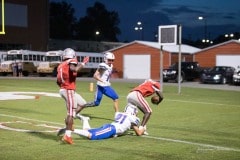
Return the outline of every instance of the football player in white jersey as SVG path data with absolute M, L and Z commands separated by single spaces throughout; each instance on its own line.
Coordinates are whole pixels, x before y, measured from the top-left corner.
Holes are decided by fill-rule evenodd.
M 103 95 L 105 95 L 113 100 L 115 113 L 119 111 L 118 102 L 119 96 L 111 86 L 110 79 L 113 68 L 113 63 L 115 58 L 114 54 L 110 52 L 106 52 L 104 55 L 104 62 L 99 64 L 98 68 L 94 74 L 94 79 L 97 80 L 97 84 L 94 101 L 93 102 L 89 102 L 82 107 L 80 111 L 84 108 L 87 107 L 92 107 L 99 106 L 102 99 Z
M 74 129 L 73 133 L 77 134 L 81 136 L 86 137 L 90 140 L 100 140 L 118 136 L 118 135 L 122 135 L 124 133 L 128 130 L 132 128 L 138 136 L 143 135 L 144 131 L 145 131 L 143 126 L 138 127 L 139 122 L 140 124 L 140 120 L 137 116 L 138 109 L 134 106 L 133 105 L 129 105 L 125 107 L 125 111 L 123 112 L 116 112 L 115 115 L 114 122 L 107 124 L 105 124 L 98 128 L 91 128 L 88 121 L 90 117 L 86 117 L 79 115 L 78 118 L 80 118 L 83 122 L 83 129 Z

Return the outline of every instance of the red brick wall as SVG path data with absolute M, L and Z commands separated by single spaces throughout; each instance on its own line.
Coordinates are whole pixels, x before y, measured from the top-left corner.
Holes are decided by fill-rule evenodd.
M 188 62 L 192 62 L 193 60 L 193 55 L 187 54 L 182 53 L 181 56 L 182 61 Z M 179 61 L 179 57 L 178 59 L 179 55 L 178 53 L 174 53 L 172 54 L 171 55 L 171 65 Z
M 229 42 L 231 43 L 228 43 L 208 49 L 209 50 L 204 50 L 200 52 L 196 53 L 194 57 L 195 61 L 198 61 L 201 67 L 212 67 L 216 65 L 216 55 L 227 55 L 225 54 L 234 55 L 240 55 L 240 43 L 233 42 Z

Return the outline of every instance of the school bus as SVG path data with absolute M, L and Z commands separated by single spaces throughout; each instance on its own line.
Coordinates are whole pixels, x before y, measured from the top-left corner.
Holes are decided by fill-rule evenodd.
M 7 52 L 8 51 L 0 51 L 0 65 L 2 61 L 3 62 L 6 56 Z
M 63 51 L 59 50 L 61 51 L 50 51 L 46 52 L 45 58 L 44 62 L 40 62 L 38 68 L 37 67 L 37 72 L 39 75 L 40 76 L 48 76 L 46 75 L 54 76 L 54 78 L 57 74 L 57 69 L 58 65 L 62 62 Z M 81 77 L 89 77 L 93 76 L 94 73 L 97 68 L 99 63 L 103 62 L 103 54 L 101 53 L 96 53 L 90 52 L 92 53 L 86 52 L 76 52 L 76 57 L 78 61 L 78 62 L 82 62 L 85 56 L 89 56 L 89 62 L 78 72 L 78 76 Z
M 2 63 L 1 61 L 0 70 L 0 75 L 6 76 L 6 75 L 10 74 L 14 75 L 14 72 L 12 71 L 17 70 L 17 66 L 16 69 L 14 67 L 15 65 L 19 63 L 22 63 L 22 72 L 23 76 L 28 76 L 29 74 L 33 74 L 37 72 L 37 68 L 40 62 L 41 62 L 44 60 L 45 52 L 36 51 L 26 50 L 10 50 L 6 52 L 8 53 L 1 55 L 4 57 Z
M 60 51 L 50 51 L 46 52 L 46 54 L 44 58 L 44 62 L 40 62 L 38 68 L 37 67 L 37 72 L 39 75 L 40 76 L 45 76 L 50 75 L 55 77 L 57 74 L 57 69 L 58 65 L 62 62 L 62 57 L 63 51 L 59 50 Z

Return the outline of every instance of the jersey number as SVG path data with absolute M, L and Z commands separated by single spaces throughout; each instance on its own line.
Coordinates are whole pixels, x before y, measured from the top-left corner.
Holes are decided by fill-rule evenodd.
M 116 118 L 115 117 L 115 122 L 116 122 L 120 124 L 122 124 L 127 117 L 127 115 L 122 114 L 118 114 Z

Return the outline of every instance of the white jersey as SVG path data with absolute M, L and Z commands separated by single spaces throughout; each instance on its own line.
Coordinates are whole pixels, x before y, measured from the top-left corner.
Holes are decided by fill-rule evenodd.
M 104 86 L 110 86 L 110 84 L 109 80 L 112 72 L 113 66 L 114 65 L 109 66 L 108 64 L 104 63 L 100 63 L 98 67 L 98 69 L 102 69 L 103 71 L 101 75 L 100 76 L 101 80 L 105 81 L 103 82 L 97 81 L 97 85 Z
M 134 115 L 131 115 L 126 113 L 120 112 L 116 112 L 115 117 L 115 121 L 111 123 L 111 124 L 115 126 L 116 130 L 116 134 L 119 135 L 123 134 L 123 133 L 131 128 L 131 125 L 132 123 L 138 125 L 140 123 L 140 119 Z

